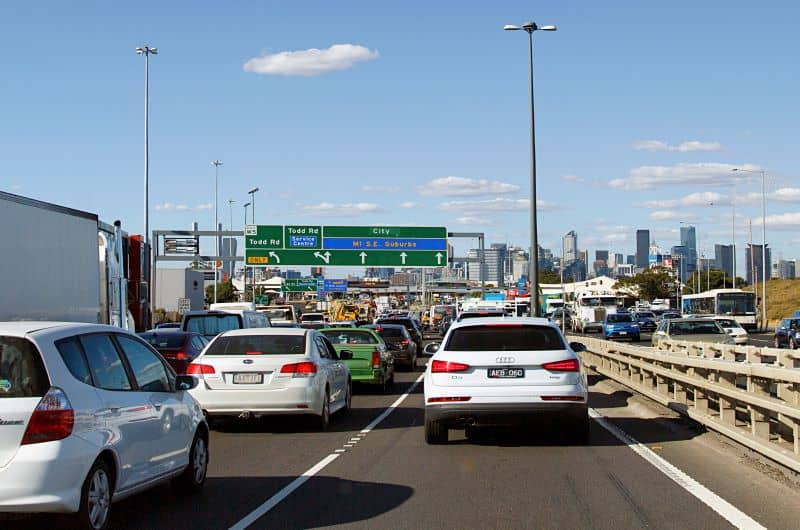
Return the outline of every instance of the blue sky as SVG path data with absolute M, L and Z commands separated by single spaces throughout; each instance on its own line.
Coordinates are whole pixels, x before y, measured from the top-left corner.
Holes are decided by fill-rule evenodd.
M 529 153 L 527 35 L 502 31 L 503 24 L 529 21 L 558 25 L 558 32 L 534 34 L 540 243 L 560 253 L 560 236 L 575 228 L 581 247 L 633 254 L 636 228 L 647 228 L 664 248 L 678 243 L 680 221 L 695 224 L 700 248 L 731 241 L 732 166 L 767 171 L 767 237 L 776 258 L 795 259 L 800 238 L 800 186 L 798 138 L 798 3 L 692 2 L 372 2 L 286 1 L 162 2 L 148 6 L 110 2 L 7 2 L 0 6 L 3 117 L 0 132 L 2 190 L 98 213 L 105 221 L 121 220 L 131 234 L 143 230 L 143 60 L 133 49 L 146 43 L 160 50 L 151 60 L 151 228 L 188 228 L 195 219 L 206 229 L 213 223 L 214 159 L 220 159 L 220 217 L 227 228 L 230 218 L 227 199 L 233 198 L 233 228 L 241 229 L 247 190 L 258 185 L 256 220 L 259 224 L 444 225 L 455 231 L 486 231 L 488 240 L 528 246 Z M 736 184 L 737 244 L 743 249 L 749 219 L 754 219 L 754 241 L 760 242 L 760 176 L 739 174 Z

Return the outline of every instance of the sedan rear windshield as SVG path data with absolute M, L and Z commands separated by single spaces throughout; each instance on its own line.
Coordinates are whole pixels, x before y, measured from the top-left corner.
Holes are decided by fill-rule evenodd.
M 529 351 L 562 350 L 567 348 L 558 330 L 549 326 L 521 325 L 483 325 L 481 326 L 470 326 L 451 329 L 451 333 L 445 348 L 449 351 Z
M 356 345 L 361 344 L 378 344 L 378 340 L 371 333 L 364 331 L 344 331 L 326 330 L 321 332 L 334 344 L 352 344 Z
M 158 349 L 178 349 L 183 347 L 186 337 L 183 333 L 161 333 L 157 334 L 147 333 L 138 335 L 155 348 Z
M 253 335 L 251 336 L 226 336 L 220 337 L 213 341 L 204 355 L 290 355 L 305 354 L 306 348 L 306 340 L 305 335 Z
M 50 383 L 39 353 L 34 345 L 26 339 L 16 337 L 0 336 L 0 398 L 31 397 L 42 397 L 50 387 Z
M 698 321 L 694 322 L 672 322 L 669 331 L 669 335 L 681 335 L 704 334 L 724 334 L 725 332 L 713 321 Z
M 239 316 L 234 314 L 227 314 L 225 315 L 194 315 L 186 317 L 185 330 L 199 333 L 207 337 L 213 337 L 225 331 L 233 330 L 242 328 L 241 320 Z
M 375 332 L 379 334 L 382 338 L 387 339 L 394 339 L 399 340 L 405 338 L 404 329 L 399 327 L 376 327 L 378 328 L 373 328 Z

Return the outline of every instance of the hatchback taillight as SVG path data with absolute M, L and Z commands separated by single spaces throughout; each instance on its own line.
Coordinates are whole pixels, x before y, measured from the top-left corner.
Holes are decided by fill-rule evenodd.
M 553 362 L 543 364 L 542 367 L 543 368 L 550 371 L 569 372 L 577 372 L 580 370 L 580 366 L 578 360 L 574 359 L 569 359 L 565 360 Z
M 65 393 L 59 388 L 52 386 L 41 400 L 32 414 L 21 443 L 25 445 L 60 440 L 69 436 L 72 432 L 74 424 L 74 411 Z
M 436 360 L 432 361 L 431 370 L 432 373 L 442 373 L 459 372 L 466 371 L 470 369 L 470 365 L 458 362 L 448 361 Z
M 199 375 L 214 374 L 215 370 L 213 366 L 205 364 L 197 363 L 192 363 L 188 365 L 186 375 Z
M 381 357 L 379 352 L 377 351 L 373 351 L 372 354 L 372 368 L 375 369 L 379 369 L 381 365 Z
M 281 369 L 281 374 L 290 374 L 294 377 L 311 377 L 317 373 L 317 366 L 314 362 L 306 361 L 305 362 L 286 364 Z
M 408 346 L 410 341 L 408 339 L 404 339 L 400 342 L 403 347 Z

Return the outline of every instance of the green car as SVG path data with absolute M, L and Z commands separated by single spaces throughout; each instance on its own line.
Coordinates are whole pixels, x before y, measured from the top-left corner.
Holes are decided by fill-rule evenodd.
M 380 385 L 384 392 L 388 391 L 394 382 L 394 357 L 378 334 L 369 329 L 340 327 L 323 329 L 319 331 L 331 342 L 338 353 L 346 349 L 353 353 L 352 359 L 344 360 L 344 364 L 348 367 L 353 382 Z

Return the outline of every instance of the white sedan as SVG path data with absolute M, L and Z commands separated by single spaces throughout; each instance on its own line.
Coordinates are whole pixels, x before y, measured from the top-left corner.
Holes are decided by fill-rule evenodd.
M 101 530 L 109 525 L 111 503 L 175 477 L 183 489 L 198 491 L 205 482 L 208 459 L 208 430 L 199 405 L 186 391 L 198 382 L 191 376 L 176 376 L 162 357 L 145 342 L 129 332 L 111 326 L 49 322 L 1 322 L 0 327 L 0 512 L 35 512 L 74 513 L 73 527 Z
M 327 428 L 331 414 L 339 410 L 349 411 L 351 406 L 352 384 L 349 370 L 342 360 L 352 358 L 352 352 L 343 350 L 340 357 L 327 339 L 318 331 L 298 328 L 254 328 L 230 331 L 218 335 L 188 367 L 187 373 L 199 377 L 202 381 L 191 392 L 209 418 L 226 416 L 244 418 L 272 415 L 308 415 L 313 417 L 320 431 Z
M 732 336 L 736 345 L 743 345 L 748 343 L 749 337 L 748 333 L 735 319 L 727 317 L 714 317 L 718 324 L 723 328 L 725 332 Z
M 425 413 L 425 437 L 428 444 L 447 443 L 449 429 L 468 429 L 475 426 L 520 425 L 537 416 L 550 415 L 566 422 L 568 430 L 577 443 L 587 443 L 589 429 L 587 380 L 585 370 L 575 350 L 584 349 L 579 343 L 567 344 L 559 329 L 545 318 L 476 318 L 454 323 L 438 348 L 435 342 L 425 350 L 433 355 L 427 365 L 424 381 Z

